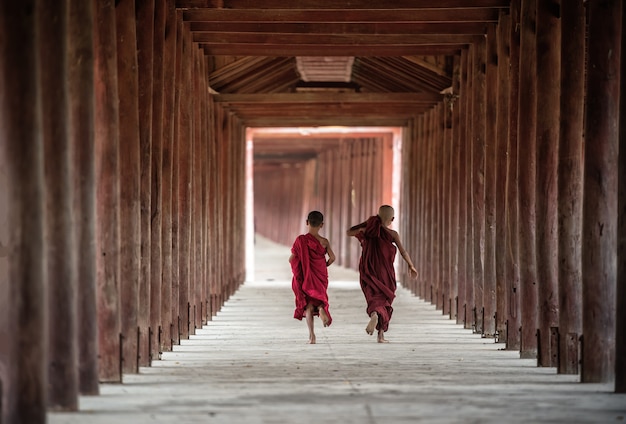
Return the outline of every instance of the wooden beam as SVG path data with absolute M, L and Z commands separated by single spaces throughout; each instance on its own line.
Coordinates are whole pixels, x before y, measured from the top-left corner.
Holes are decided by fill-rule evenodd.
M 472 7 L 475 8 L 509 8 L 509 0 L 473 0 L 471 6 L 468 5 L 466 0 L 391 0 L 384 3 L 384 9 L 415 9 L 428 8 L 439 9 L 462 8 Z M 293 7 L 293 1 L 288 0 L 182 0 L 177 0 L 175 5 L 179 8 L 199 8 L 250 9 L 258 8 L 260 3 L 264 9 L 288 9 Z M 321 2 L 318 0 L 299 0 L 297 3 L 298 9 L 307 9 L 311 10 L 320 9 L 343 9 L 347 8 L 356 9 L 372 9 L 372 4 L 371 0 L 358 0 L 327 2 Z
M 200 43 L 200 47 L 204 49 L 205 54 L 215 56 L 223 55 L 230 56 L 345 56 L 375 56 L 382 57 L 405 56 L 424 56 L 453 55 L 460 54 L 461 50 L 468 47 L 466 43 L 452 44 L 436 44 L 367 46 L 343 45 L 335 45 L 331 47 L 326 45 L 294 45 L 266 44 L 261 46 L 257 44 L 234 44 L 212 43 Z
M 272 103 L 308 104 L 317 103 L 399 103 L 432 103 L 442 101 L 443 96 L 437 93 L 326 93 L 309 92 L 305 93 L 278 93 L 268 94 L 264 93 L 254 94 L 222 94 L 214 96 L 215 101 L 228 104 L 245 103 L 263 104 Z
M 312 10 L 292 9 L 258 9 L 189 9 L 182 12 L 183 20 L 189 22 L 295 22 L 310 23 L 323 22 L 327 23 L 338 22 L 354 22 L 373 23 L 396 22 L 497 22 L 500 10 L 485 8 L 424 9 L 374 9 L 362 10 L 349 8 Z
M 359 22 L 330 23 L 324 22 L 311 23 L 275 22 L 189 22 L 190 32 L 199 33 L 206 32 L 245 33 L 268 33 L 315 34 L 374 35 L 397 34 L 458 34 L 479 35 L 485 33 L 485 22 L 477 22 L 390 22 L 370 24 L 366 24 Z

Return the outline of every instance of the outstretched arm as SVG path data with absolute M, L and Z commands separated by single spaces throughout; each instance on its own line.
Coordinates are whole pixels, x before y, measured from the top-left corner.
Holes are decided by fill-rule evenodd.
M 366 227 L 366 222 L 363 222 L 361 223 L 351 227 L 346 233 L 348 236 L 354 236 L 360 232 L 364 231 Z
M 409 267 L 409 273 L 412 278 L 417 278 L 418 273 L 408 253 L 403 246 L 396 231 L 391 231 L 394 241 L 402 257 L 406 262 Z

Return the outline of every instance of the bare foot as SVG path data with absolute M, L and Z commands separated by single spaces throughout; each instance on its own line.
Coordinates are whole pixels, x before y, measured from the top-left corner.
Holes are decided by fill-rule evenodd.
M 366 328 L 366 332 L 370 335 L 372 335 L 375 329 L 378 322 L 378 315 L 376 312 L 372 312 L 370 316 L 370 320 Z
M 328 327 L 329 323 L 329 318 L 324 309 L 320 307 L 319 310 L 319 315 L 324 327 Z
M 378 338 L 378 343 L 389 343 L 389 341 L 384 338 L 384 331 L 380 330 L 379 329 Z
M 316 336 L 314 335 L 312 335 L 309 340 L 309 344 L 316 344 Z

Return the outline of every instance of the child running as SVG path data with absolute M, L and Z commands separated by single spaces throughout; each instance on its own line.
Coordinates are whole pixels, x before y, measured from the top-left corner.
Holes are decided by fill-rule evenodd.
M 292 288 L 295 295 L 295 305 L 294 318 L 300 320 L 305 317 L 309 332 L 309 344 L 316 344 L 316 337 L 314 331 L 314 316 L 319 316 L 324 326 L 328 326 L 333 322 L 329 310 L 327 291 L 328 283 L 328 273 L 327 269 L 335 260 L 335 256 L 327 239 L 318 234 L 323 225 L 323 214 L 318 211 L 311 211 L 308 215 L 306 221 L 308 232 L 297 237 L 292 247 L 289 259 L 293 275 L 292 282 Z

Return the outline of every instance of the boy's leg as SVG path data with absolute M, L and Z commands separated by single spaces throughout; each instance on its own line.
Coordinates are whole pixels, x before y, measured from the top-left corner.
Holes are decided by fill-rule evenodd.
M 314 329 L 313 310 L 314 308 L 312 304 L 308 304 L 306 307 L 305 311 L 306 321 L 309 331 L 309 343 L 311 344 L 315 344 L 316 342 L 316 338 L 314 333 Z
M 322 321 L 324 327 L 328 327 L 328 325 L 329 319 L 327 314 L 323 307 L 323 305 L 319 305 L 321 306 L 318 306 L 318 311 L 320 318 Z
M 378 330 L 378 343 L 388 343 L 388 339 L 387 341 L 384 337 L 384 332 L 381 328 L 381 330 Z
M 372 335 L 378 323 L 378 315 L 375 311 L 370 314 L 370 319 L 366 329 L 367 334 Z

